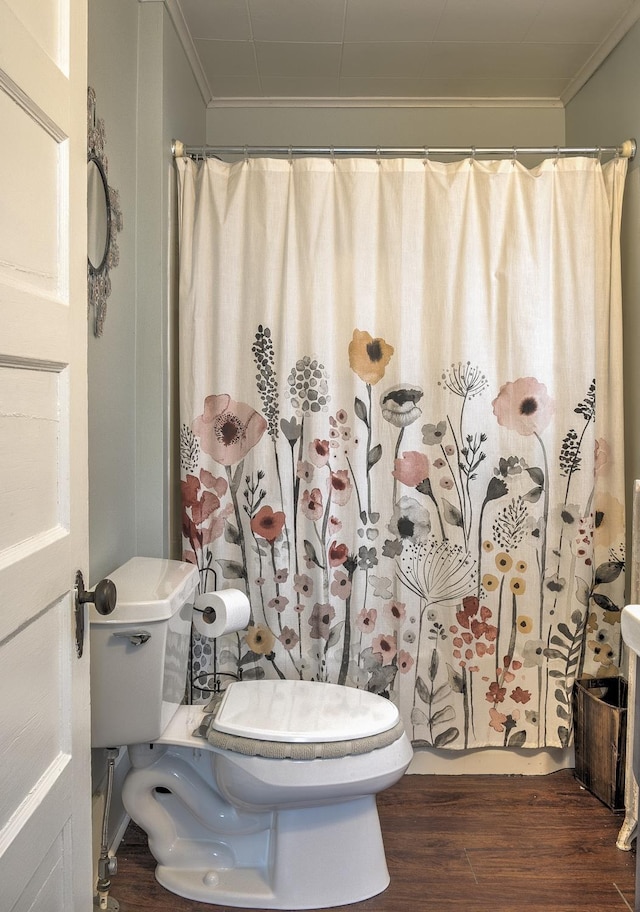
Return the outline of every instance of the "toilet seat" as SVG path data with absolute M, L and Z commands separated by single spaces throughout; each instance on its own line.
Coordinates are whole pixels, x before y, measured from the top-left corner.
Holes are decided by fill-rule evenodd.
M 264 741 L 310 744 L 364 739 L 377 736 L 393 729 L 400 720 L 398 709 L 391 701 L 366 691 L 340 685 L 298 680 L 234 681 L 225 692 L 212 722 L 212 729 L 224 734 Z

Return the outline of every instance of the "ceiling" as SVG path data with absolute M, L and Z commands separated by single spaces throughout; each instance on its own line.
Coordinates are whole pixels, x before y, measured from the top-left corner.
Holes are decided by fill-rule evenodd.
M 484 103 L 566 104 L 640 16 L 640 0 L 165 0 L 188 54 L 205 101 L 211 105 L 289 103 L 375 104 L 412 103 Z

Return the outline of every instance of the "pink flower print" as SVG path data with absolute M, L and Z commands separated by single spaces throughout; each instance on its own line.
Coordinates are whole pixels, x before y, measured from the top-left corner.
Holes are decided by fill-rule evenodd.
M 349 500 L 351 495 L 352 485 L 350 480 L 348 471 L 344 469 L 331 473 L 331 484 L 330 493 L 332 502 L 340 506 L 344 506 Z
M 497 639 L 498 631 L 497 627 L 476 619 L 472 619 L 470 623 L 470 627 L 474 637 L 477 639 L 484 636 L 487 641 L 492 642 Z
M 292 628 L 285 626 L 277 638 L 287 651 L 291 651 L 299 642 L 299 636 Z
M 345 600 L 349 597 L 351 593 L 352 585 L 348 575 L 342 571 L 337 571 L 330 588 L 331 594 Z
M 329 527 L 331 534 L 338 533 L 342 528 L 342 522 L 336 517 L 330 514 L 329 521 Z
M 477 641 L 475 645 L 476 654 L 480 659 L 486 655 L 493 655 L 495 652 L 495 644 L 488 645 L 481 641 Z
M 268 601 L 268 607 L 274 609 L 280 613 L 284 611 L 289 602 L 287 598 L 283 596 L 277 596 Z
M 410 671 L 410 670 L 414 664 L 414 659 L 409 653 L 404 650 L 399 650 L 397 657 L 397 664 L 399 672 L 404 674 Z
M 390 665 L 397 653 L 396 639 L 394 635 L 384 634 L 375 638 L 372 643 L 372 651 L 375 655 L 379 655 L 382 659 L 382 665 Z
M 305 574 L 294 574 L 294 591 L 305 597 L 311 597 L 313 593 L 313 581 L 311 577 Z
M 307 483 L 311 482 L 314 472 L 314 466 L 309 462 L 300 460 L 297 464 L 296 474 L 298 478 Z
M 257 411 L 247 404 L 233 400 L 227 394 L 207 396 L 205 400 L 203 414 L 193 421 L 192 429 L 199 438 L 201 449 L 221 465 L 230 466 L 236 464 L 258 443 L 267 428 L 267 422 Z
M 182 497 L 182 531 L 194 548 L 202 548 L 223 535 L 225 518 L 232 512 L 233 507 L 230 503 L 221 509 L 218 491 L 222 497 L 226 490 L 226 482 L 219 484 L 224 479 L 217 479 L 208 472 L 202 470 L 199 478 L 191 474 L 181 483 Z
M 486 701 L 494 703 L 500 703 L 504 701 L 506 694 L 506 688 L 502 687 L 496 682 L 492 682 L 489 687 L 489 691 L 485 695 Z
M 312 463 L 318 467 L 323 467 L 327 465 L 329 458 L 330 449 L 328 440 L 315 439 L 309 443 L 309 457 Z
M 490 719 L 489 726 L 497 732 L 504 732 L 504 724 L 507 720 L 507 716 L 499 712 L 494 708 L 490 708 L 489 713 Z
M 605 438 L 598 438 L 595 442 L 594 470 L 595 476 L 608 474 L 611 467 L 612 460 L 610 447 Z
M 310 637 L 313 639 L 328 639 L 330 632 L 330 626 L 331 622 L 335 616 L 335 609 L 329 604 L 325 604 L 315 603 L 308 621 L 311 628 Z
M 345 544 L 337 544 L 336 542 L 332 542 L 329 547 L 328 554 L 329 565 L 332 567 L 343 565 L 349 555 L 348 548 Z
M 339 409 L 336 413 L 336 421 L 340 424 L 345 424 L 348 419 L 348 415 L 345 409 Z
M 392 475 L 403 484 L 409 487 L 416 487 L 429 476 L 429 461 L 426 455 L 416 451 L 409 451 L 403 453 L 399 459 L 395 459 Z
M 511 692 L 511 697 L 516 703 L 525 704 L 529 702 L 531 698 L 531 692 L 524 690 L 519 686 Z
M 370 633 L 374 630 L 377 618 L 377 613 L 376 609 L 368 609 L 363 608 L 356 617 L 355 622 L 356 627 L 363 633 Z
M 394 599 L 384 604 L 384 609 L 385 613 L 391 620 L 397 624 L 403 621 L 406 615 L 406 604 Z
M 203 486 L 214 491 L 221 499 L 227 491 L 228 487 L 228 481 L 221 477 L 217 477 L 204 468 L 200 470 L 200 480 Z
M 288 569 L 284 568 L 278 568 L 275 573 L 274 578 L 274 582 L 277 584 L 283 584 L 287 582 L 288 576 Z
M 314 488 L 312 491 L 304 490 L 301 503 L 301 509 L 304 515 L 309 519 L 315 521 L 322 518 L 323 512 L 323 499 L 320 489 Z
M 555 411 L 555 401 L 549 397 L 546 386 L 531 376 L 507 383 L 502 386 L 498 395 L 493 401 L 493 411 L 500 425 L 515 431 L 523 436 L 528 436 L 541 433 L 548 425 Z
M 479 609 L 479 599 L 475 596 L 468 596 L 463 598 L 462 603 L 463 607 L 461 611 L 456 612 L 456 617 L 459 624 L 468 629 L 470 625 L 470 618 L 476 615 Z

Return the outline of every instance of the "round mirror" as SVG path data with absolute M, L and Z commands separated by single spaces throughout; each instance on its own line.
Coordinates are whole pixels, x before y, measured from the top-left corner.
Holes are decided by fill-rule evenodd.
M 90 268 L 95 272 L 99 272 L 103 267 L 109 250 L 110 232 L 110 212 L 107 181 L 100 161 L 94 157 L 90 157 L 88 161 L 87 182 L 88 232 L 88 257 Z

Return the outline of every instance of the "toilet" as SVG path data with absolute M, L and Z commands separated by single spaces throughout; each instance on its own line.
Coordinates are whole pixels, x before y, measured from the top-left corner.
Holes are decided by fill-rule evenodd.
M 192 612 L 198 580 L 197 568 L 186 562 L 135 557 L 110 575 L 118 591 L 115 611 L 103 617 L 90 605 L 92 738 L 93 747 L 127 747 L 131 765 L 123 786 L 123 802 L 128 815 L 147 832 L 150 850 L 157 862 L 156 878 L 165 888 L 188 899 L 233 907 L 292 910 L 329 907 L 358 902 L 382 892 L 390 882 L 374 796 L 399 780 L 412 760 L 412 749 L 395 705 L 385 698 L 355 688 L 302 680 L 235 680 L 207 706 L 184 705 L 189 657 Z

